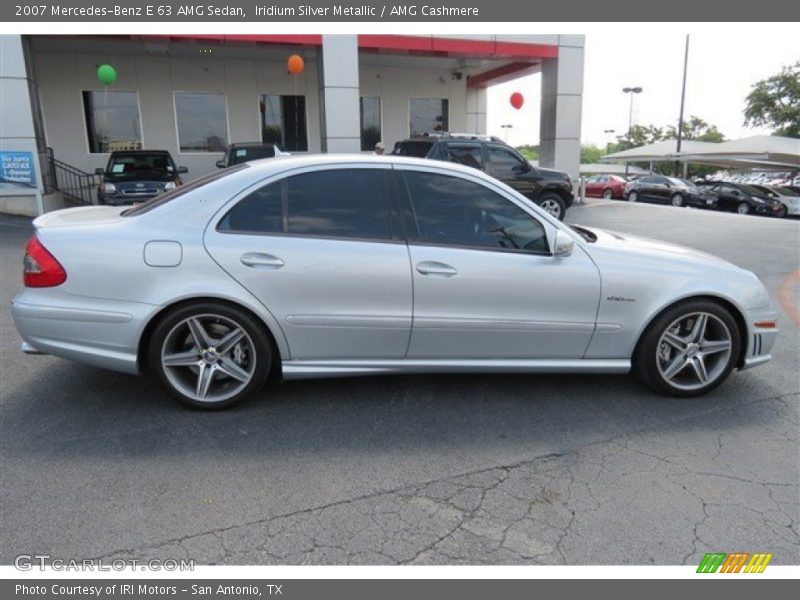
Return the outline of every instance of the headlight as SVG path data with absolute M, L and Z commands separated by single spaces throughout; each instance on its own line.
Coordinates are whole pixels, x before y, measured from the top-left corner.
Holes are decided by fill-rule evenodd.
M 103 193 L 109 194 L 113 194 L 117 192 L 115 185 L 112 183 L 104 183 L 102 189 L 103 189 Z
M 177 186 L 175 182 L 174 181 L 170 181 L 165 184 L 164 189 L 165 191 L 175 189 Z

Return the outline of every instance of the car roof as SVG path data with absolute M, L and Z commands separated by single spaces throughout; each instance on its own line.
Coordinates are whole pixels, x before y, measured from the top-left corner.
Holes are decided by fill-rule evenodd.
M 137 150 L 121 150 L 113 151 L 110 155 L 141 155 L 164 154 L 169 154 L 169 151 L 165 150 L 146 150 L 141 149 Z

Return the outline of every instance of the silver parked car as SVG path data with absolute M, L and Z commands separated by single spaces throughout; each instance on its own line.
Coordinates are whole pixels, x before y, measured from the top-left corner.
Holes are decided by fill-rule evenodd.
M 711 255 L 655 241 L 560 223 L 508 186 L 472 168 L 411 158 L 325 155 L 285 157 L 234 166 L 130 208 L 88 207 L 56 211 L 37 218 L 25 260 L 25 290 L 13 300 L 12 312 L 26 352 L 47 353 L 118 371 L 152 373 L 177 400 L 195 407 L 225 408 L 257 391 L 271 374 L 284 379 L 418 372 L 635 373 L 662 395 L 693 396 L 712 390 L 732 371 L 766 363 L 777 333 L 775 313 L 766 290 L 755 275 Z

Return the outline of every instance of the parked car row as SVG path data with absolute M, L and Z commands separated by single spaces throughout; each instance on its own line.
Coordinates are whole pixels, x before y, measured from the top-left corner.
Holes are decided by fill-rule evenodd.
M 800 186 L 800 179 L 795 172 L 761 172 L 746 174 L 732 174 L 725 171 L 721 171 L 705 177 L 703 181 L 725 182 L 753 185 L 784 186 Z
M 782 218 L 788 215 L 800 214 L 800 195 L 788 188 L 783 193 L 777 188 L 728 182 L 703 181 L 697 184 L 681 178 L 658 175 L 648 175 L 626 183 L 622 198 L 630 202 L 644 202 L 667 203 L 677 207 L 687 206 L 747 214 L 755 214 Z

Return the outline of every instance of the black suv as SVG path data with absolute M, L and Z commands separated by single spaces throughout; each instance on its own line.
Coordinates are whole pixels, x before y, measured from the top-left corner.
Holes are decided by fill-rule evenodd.
M 467 134 L 437 134 L 410 138 L 396 143 L 392 155 L 409 156 L 447 161 L 465 165 L 481 170 L 505 183 L 531 200 L 552 215 L 563 221 L 566 211 L 574 202 L 571 179 L 567 173 L 533 166 L 514 149 L 495 137 Z
M 120 205 L 143 201 L 153 197 L 165 190 L 173 189 L 182 184 L 180 174 L 188 172 L 187 167 L 178 167 L 167 150 L 133 150 L 131 151 L 116 151 L 111 153 L 106 167 L 96 169 L 96 174 L 101 176 L 98 192 L 98 204 Z

